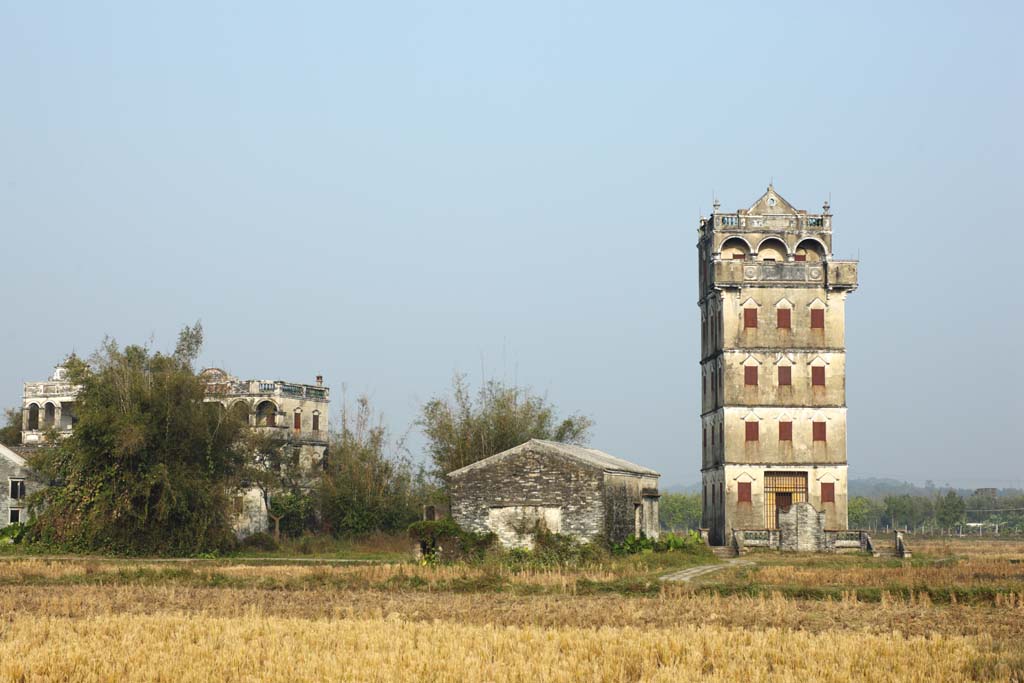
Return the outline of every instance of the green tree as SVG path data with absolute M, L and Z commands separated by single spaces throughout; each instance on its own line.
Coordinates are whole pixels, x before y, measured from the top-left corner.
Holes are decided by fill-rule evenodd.
M 81 386 L 76 405 L 78 421 L 72 435 L 42 450 L 31 462 L 38 471 L 60 483 L 37 494 L 38 514 L 32 531 L 35 539 L 75 549 L 132 553 L 189 554 L 215 549 L 230 544 L 232 537 L 228 514 L 228 490 L 244 463 L 244 454 L 240 446 L 241 422 L 231 417 L 219 404 L 205 402 L 205 385 L 195 374 L 191 366 L 202 343 L 202 329 L 198 323 L 182 330 L 175 353 L 167 355 L 134 345 L 122 348 L 108 338 L 87 363 L 73 357 L 67 364 L 70 381 Z
M 433 488 L 428 485 L 422 471 L 412 465 L 401 444 L 393 445 L 382 419 L 374 413 L 367 397 L 360 396 L 352 409 L 345 400 L 342 410 L 339 430 L 331 435 L 326 469 L 322 480 L 320 499 L 324 521 L 334 534 L 341 536 L 363 534 L 374 531 L 394 531 L 405 528 L 419 517 L 420 506 L 431 495 Z
M 273 524 L 274 539 L 280 541 L 282 527 L 288 536 L 298 536 L 307 528 L 313 525 L 315 518 L 313 501 L 306 485 L 310 478 L 310 473 L 303 471 L 299 456 L 299 449 L 290 443 L 275 430 L 246 430 L 240 442 L 247 456 L 245 465 L 240 473 L 237 488 L 255 487 L 260 491 L 270 520 Z
M 850 529 L 877 529 L 880 525 L 885 512 L 885 507 L 875 500 L 862 496 L 858 496 L 850 499 L 848 506 L 848 520 Z
M 940 527 L 948 530 L 960 523 L 964 520 L 966 507 L 964 500 L 955 492 L 950 490 L 943 496 L 937 497 L 935 504 L 935 514 L 936 520 Z
M 696 530 L 700 528 L 702 512 L 701 507 L 701 498 L 700 494 L 667 493 L 662 495 L 659 502 L 659 516 L 662 527 L 669 531 L 675 531 Z
M 544 397 L 533 394 L 528 388 L 507 385 L 497 380 L 487 381 L 474 396 L 463 375 L 454 375 L 450 396 L 436 397 L 424 404 L 417 424 L 422 428 L 428 440 L 427 450 L 433 462 L 435 474 L 441 476 L 534 438 L 576 444 L 586 443 L 593 421 L 577 413 L 561 419 L 554 408 Z
M 0 428 L 0 444 L 9 445 L 7 446 L 21 444 L 22 414 L 21 410 L 14 408 L 4 409 L 5 422 L 4 426 Z

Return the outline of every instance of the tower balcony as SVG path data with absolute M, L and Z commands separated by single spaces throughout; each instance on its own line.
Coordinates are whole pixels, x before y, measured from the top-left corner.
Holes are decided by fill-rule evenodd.
M 858 282 L 858 262 L 854 260 L 837 260 L 802 262 L 781 262 L 738 259 L 734 260 L 718 260 L 713 263 L 713 283 L 721 287 L 737 287 L 756 284 L 771 284 L 784 285 L 807 284 L 827 287 L 833 289 L 855 290 Z

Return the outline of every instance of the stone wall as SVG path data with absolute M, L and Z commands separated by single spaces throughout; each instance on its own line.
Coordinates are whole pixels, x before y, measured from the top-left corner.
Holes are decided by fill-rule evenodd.
M 7 526 L 11 520 L 11 512 L 12 508 L 18 511 L 19 522 L 27 522 L 28 506 L 24 498 L 11 499 L 11 480 L 23 480 L 26 498 L 45 486 L 28 467 L 19 463 L 20 458 L 15 455 L 16 459 L 8 458 L 4 453 L 0 453 L 0 527 Z M 0 449 L 6 450 L 2 445 Z
M 554 508 L 558 510 L 557 531 L 586 542 L 602 537 L 605 524 L 605 507 L 602 495 L 603 472 L 569 458 L 531 449 L 527 449 L 473 469 L 449 479 L 452 519 L 464 529 L 478 533 L 499 532 L 506 545 L 530 545 L 524 527 L 543 518 L 545 525 L 555 524 Z
M 658 479 L 654 477 L 615 472 L 604 474 L 604 488 L 605 526 L 608 539 L 613 543 L 620 543 L 631 535 L 638 535 L 637 531 L 650 538 L 657 538 L 660 530 L 657 495 L 644 495 L 644 491 L 657 492 Z
M 784 551 L 813 552 L 825 552 L 827 548 L 825 528 L 825 512 L 818 512 L 810 503 L 795 503 L 787 510 L 779 511 L 779 525 L 780 549 Z

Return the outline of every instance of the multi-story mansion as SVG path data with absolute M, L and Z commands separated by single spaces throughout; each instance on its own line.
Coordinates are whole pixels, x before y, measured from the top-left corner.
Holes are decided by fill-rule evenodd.
M 221 403 L 226 409 L 238 413 L 251 429 L 268 430 L 280 435 L 289 446 L 298 449 L 300 469 L 311 474 L 324 465 L 328 443 L 329 417 L 329 388 L 324 386 L 320 375 L 314 384 L 304 384 L 274 380 L 240 380 L 217 368 L 202 370 L 200 376 L 206 383 L 206 400 Z M 65 368 L 57 366 L 48 381 L 24 383 L 21 438 L 23 447 L 41 445 L 55 429 L 58 436 L 70 435 L 75 423 L 75 404 L 80 388 L 67 380 Z M 238 493 L 235 499 L 236 531 L 241 535 L 267 530 L 267 500 L 259 489 L 249 489 Z M 0 527 L 8 520 L 0 519 Z
M 701 314 L 701 350 L 703 523 L 714 545 L 725 544 L 732 529 L 778 529 L 778 512 L 802 501 L 825 513 L 826 528 L 847 529 L 847 475 L 844 323 L 846 296 L 857 287 L 857 262 L 832 258 L 832 216 L 827 202 L 819 215 L 795 209 L 771 187 L 748 209 L 724 214 L 716 200 L 712 216 L 701 219 L 699 230 L 699 303 Z

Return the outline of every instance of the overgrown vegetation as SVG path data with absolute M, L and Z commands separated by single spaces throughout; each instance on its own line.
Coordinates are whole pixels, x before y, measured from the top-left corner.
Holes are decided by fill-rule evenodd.
M 244 467 L 245 453 L 240 446 L 241 423 L 216 404 L 204 402 L 205 386 L 191 368 L 202 344 L 202 329 L 198 323 L 181 331 L 175 352 L 166 355 L 134 344 L 123 348 L 108 339 L 87 363 L 71 357 L 66 364 L 70 381 L 81 386 L 76 406 L 78 422 L 72 435 L 42 450 L 30 464 L 45 477 L 59 483 L 39 491 L 32 502 L 37 514 L 30 531 L 33 539 L 63 549 L 184 555 L 225 548 L 233 542 L 228 515 L 228 489 Z
M 534 394 L 529 388 L 509 385 L 497 380 L 489 380 L 474 394 L 463 375 L 454 375 L 450 395 L 432 398 L 423 405 L 418 423 L 428 439 L 427 451 L 433 463 L 435 476 L 441 476 L 534 438 L 576 444 L 586 443 L 593 422 L 590 418 L 577 414 L 559 417 L 554 406 L 544 397 Z
M 356 399 L 354 410 L 345 401 L 342 409 L 339 430 L 332 434 L 328 458 L 319 493 L 319 501 L 325 526 L 336 536 L 351 536 L 380 531 L 395 532 L 403 530 L 413 521 L 419 518 L 422 504 L 439 495 L 436 486 L 429 481 L 421 468 L 416 467 L 405 453 L 401 442 L 393 444 L 381 418 L 375 414 L 366 396 Z
M 16 445 L 21 443 L 22 418 L 22 411 L 16 408 L 9 408 L 4 410 L 4 423 L 0 430 L 0 444 L 9 446 Z

